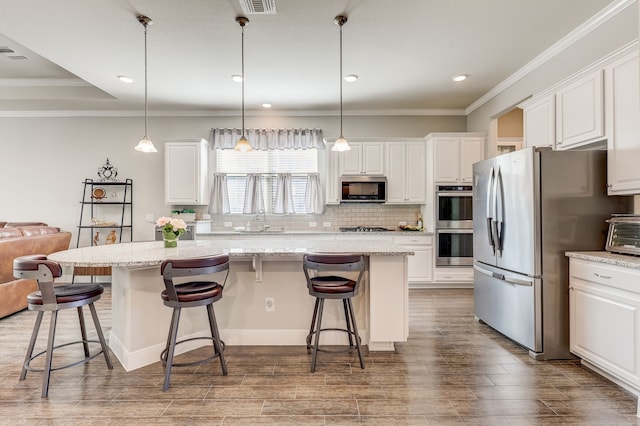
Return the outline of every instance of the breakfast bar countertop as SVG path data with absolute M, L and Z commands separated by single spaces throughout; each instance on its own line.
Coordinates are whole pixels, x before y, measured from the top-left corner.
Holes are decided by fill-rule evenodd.
M 178 241 L 178 248 L 165 248 L 162 241 L 124 243 L 109 245 L 77 248 L 51 254 L 48 258 L 66 266 L 87 266 L 146 267 L 159 266 L 163 260 L 170 258 L 184 258 L 206 256 L 221 253 L 229 253 L 232 258 L 260 256 L 279 257 L 299 257 L 308 252 L 343 253 L 361 253 L 367 256 L 396 256 L 413 255 L 414 252 L 391 242 L 377 242 L 373 244 L 369 241 L 340 241 L 340 245 L 333 241 L 315 241 L 303 238 L 270 238 L 266 235 L 264 239 L 240 240 L 228 239 L 223 240 L 213 239 Z
M 585 251 L 581 252 L 565 252 L 566 257 L 591 261 L 606 264 L 631 268 L 640 270 L 640 257 L 631 255 L 620 254 L 604 251 Z

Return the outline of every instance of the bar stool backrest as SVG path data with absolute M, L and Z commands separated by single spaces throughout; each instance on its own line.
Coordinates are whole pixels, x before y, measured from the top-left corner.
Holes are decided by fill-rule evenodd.
M 162 262 L 161 267 L 161 271 L 169 299 L 174 301 L 178 300 L 175 288 L 178 284 L 173 282 L 174 278 L 213 274 L 226 271 L 223 283 L 219 283 L 223 289 L 229 274 L 229 254 L 220 254 L 220 255 L 183 259 L 168 259 Z
M 329 271 L 333 272 L 346 271 L 359 271 L 356 281 L 356 286 L 355 291 L 356 294 L 363 275 L 365 267 L 364 256 L 360 254 L 330 254 L 308 253 L 303 256 L 303 269 L 307 282 L 308 287 L 312 286 L 309 271 L 314 270 L 319 273 Z
M 56 309 L 57 301 L 54 290 L 54 279 L 62 276 L 62 269 L 60 265 L 54 261 L 48 260 L 46 255 L 37 254 L 15 258 L 13 264 L 13 273 L 15 278 L 30 279 L 36 280 L 42 297 L 43 305 L 44 309 Z

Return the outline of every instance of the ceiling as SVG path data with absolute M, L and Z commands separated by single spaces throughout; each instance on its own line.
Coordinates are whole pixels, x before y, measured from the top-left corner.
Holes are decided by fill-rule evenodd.
M 356 111 L 374 113 L 460 112 L 606 6 L 613 0 L 300 0 L 276 0 L 276 14 L 247 14 L 250 21 L 245 30 L 245 95 L 247 111 L 260 111 L 264 102 L 273 104 L 272 113 L 336 113 L 339 100 L 339 27 L 333 23 L 335 15 L 346 14 L 349 18 L 343 29 L 343 74 L 358 74 L 358 82 L 344 84 L 344 114 Z M 90 1 L 66 0 L 1 0 L 0 5 L 0 48 L 8 47 L 16 53 L 0 54 L 0 112 L 54 112 L 139 114 L 144 104 L 144 28 L 135 17 L 142 13 L 154 20 L 148 31 L 148 76 L 150 114 L 239 114 L 242 85 L 231 80 L 231 74 L 241 74 L 241 30 L 234 18 L 244 14 L 238 0 L 112 0 Z M 451 76 L 462 73 L 471 75 L 465 82 L 453 83 Z M 127 85 L 115 78 L 119 75 L 129 75 L 135 82 Z M 15 59 L 20 54 L 28 59 Z

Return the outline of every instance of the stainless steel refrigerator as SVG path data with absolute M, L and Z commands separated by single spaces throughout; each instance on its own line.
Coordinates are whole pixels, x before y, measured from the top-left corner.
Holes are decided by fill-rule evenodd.
M 546 149 L 527 148 L 473 164 L 474 185 L 473 194 L 474 311 L 477 318 L 514 341 L 529 349 L 529 354 L 536 359 L 564 359 L 572 357 L 569 351 L 568 262 L 564 251 L 604 249 L 607 226 L 605 222 L 613 213 L 626 213 L 629 205 L 629 197 L 607 197 L 606 192 L 606 151 L 554 151 Z

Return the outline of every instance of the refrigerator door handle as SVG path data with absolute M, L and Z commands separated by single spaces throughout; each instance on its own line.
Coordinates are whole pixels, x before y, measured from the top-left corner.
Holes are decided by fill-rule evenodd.
M 501 274 L 488 270 L 477 265 L 474 265 L 473 268 L 479 272 L 489 276 L 497 279 L 504 280 L 505 276 Z
M 504 213 L 504 193 L 501 169 L 498 169 L 496 175 L 496 189 L 495 193 L 496 201 L 496 249 L 502 253 L 503 247 L 503 235 Z
M 488 270 L 477 265 L 474 265 L 473 268 L 477 271 L 484 274 L 496 279 L 512 284 L 524 286 L 533 286 L 533 280 L 529 280 L 523 279 L 513 276 L 506 275 Z
M 488 186 L 487 184 L 486 217 L 488 238 L 488 242 L 492 249 L 495 256 L 495 246 L 492 232 L 493 226 L 493 215 L 491 207 L 493 206 L 492 199 L 493 181 L 494 183 L 495 175 L 494 169 L 492 166 L 489 173 Z
M 493 187 L 492 191 L 493 199 L 493 207 L 496 218 L 492 218 L 492 237 L 494 244 L 494 248 L 498 255 L 501 256 L 502 248 L 502 242 L 503 210 L 504 206 L 503 205 L 501 181 L 501 171 L 498 165 L 494 174 L 493 181 Z
M 505 276 L 503 281 L 513 284 L 524 286 L 529 286 L 529 287 L 533 286 L 533 280 L 526 280 L 511 276 Z

